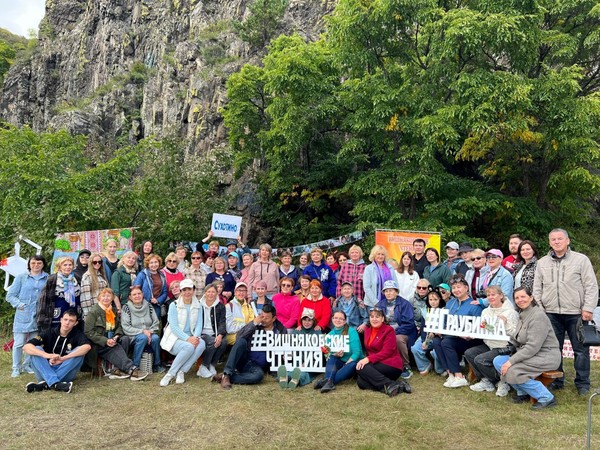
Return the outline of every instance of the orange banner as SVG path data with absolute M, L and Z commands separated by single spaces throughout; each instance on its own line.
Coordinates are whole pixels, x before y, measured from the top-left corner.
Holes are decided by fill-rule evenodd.
M 445 255 L 441 255 L 441 233 L 437 232 L 407 231 L 403 230 L 375 230 L 375 241 L 376 245 L 382 245 L 388 250 L 388 257 L 400 262 L 402 252 L 409 251 L 414 254 L 412 244 L 415 239 L 420 238 L 426 242 L 426 248 L 431 247 L 435 248 L 440 254 L 440 259 L 444 261 Z

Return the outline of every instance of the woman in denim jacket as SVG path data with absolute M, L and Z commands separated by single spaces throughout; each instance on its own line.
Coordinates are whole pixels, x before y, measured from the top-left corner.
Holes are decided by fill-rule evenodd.
M 16 277 L 7 294 L 7 301 L 16 309 L 13 326 L 14 343 L 13 348 L 13 354 L 12 377 L 19 377 L 21 369 L 29 373 L 34 373 L 30 365 L 30 358 L 27 354 L 23 365 L 21 368 L 21 362 L 24 344 L 33 336 L 33 333 L 37 331 L 36 312 L 39 297 L 46 283 L 48 275 L 44 270 L 46 262 L 43 256 L 39 255 L 33 255 L 28 262 L 28 272 L 21 274 Z

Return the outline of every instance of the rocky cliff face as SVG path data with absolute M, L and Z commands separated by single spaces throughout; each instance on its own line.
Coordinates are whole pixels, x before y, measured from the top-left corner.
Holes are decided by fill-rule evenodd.
M 176 133 L 187 140 L 193 153 L 201 153 L 224 144 L 226 136 L 219 110 L 225 99 L 225 79 L 245 63 L 257 61 L 257 53 L 238 37 L 232 26 L 232 21 L 241 21 L 248 16 L 252 0 L 46 0 L 46 16 L 40 26 L 39 46 L 29 60 L 15 65 L 6 78 L 0 102 L 0 118 L 16 125 L 30 124 L 36 130 L 66 128 L 73 132 L 98 136 L 108 142 L 118 139 L 134 141 L 149 135 L 161 136 Z M 296 31 L 310 39 L 315 39 L 322 29 L 324 15 L 333 10 L 334 0 L 290 0 L 283 19 L 283 27 L 286 32 Z

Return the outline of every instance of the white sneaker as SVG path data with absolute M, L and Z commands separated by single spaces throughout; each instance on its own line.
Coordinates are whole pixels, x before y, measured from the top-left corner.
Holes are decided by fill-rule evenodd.
M 214 365 L 211 364 L 209 367 L 209 369 L 212 375 L 215 376 L 217 373 L 217 371 Z
M 185 383 L 185 375 L 183 371 L 179 371 L 177 374 L 175 383 L 177 384 L 181 384 Z
M 197 376 L 204 378 L 211 378 L 213 375 L 209 368 L 201 364 L 199 369 L 197 372 Z
M 469 384 L 465 377 L 455 377 L 453 381 L 450 385 L 449 387 L 452 388 L 457 388 L 470 385 Z
M 447 379 L 444 383 L 443 386 L 446 387 L 450 387 L 453 382 L 455 378 L 456 377 L 452 374 L 449 374 Z
M 470 386 L 470 390 L 477 392 L 492 392 L 496 389 L 494 385 L 491 381 L 486 378 L 482 378 L 479 382 Z
M 497 384 L 497 388 L 496 395 L 500 397 L 505 397 L 509 394 L 510 390 L 511 389 L 509 384 L 505 382 L 501 381 Z
M 174 376 L 168 373 L 166 373 L 159 383 L 162 387 L 168 386 L 171 381 L 174 377 Z

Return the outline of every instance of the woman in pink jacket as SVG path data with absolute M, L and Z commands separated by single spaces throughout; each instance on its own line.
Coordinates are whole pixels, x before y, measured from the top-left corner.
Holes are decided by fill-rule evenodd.
M 283 277 L 280 281 L 281 292 L 273 296 L 272 300 L 277 312 L 277 318 L 288 330 L 296 328 L 298 318 L 300 311 L 300 299 L 292 293 L 294 285 L 294 279 L 287 277 Z
M 262 244 L 259 249 L 259 256 L 256 262 L 252 264 L 248 272 L 247 282 L 249 289 L 249 294 L 252 295 L 252 289 L 256 281 L 261 280 L 265 281 L 267 284 L 266 296 L 272 296 L 279 291 L 279 268 L 275 262 L 271 260 L 271 255 L 272 247 L 268 244 Z

